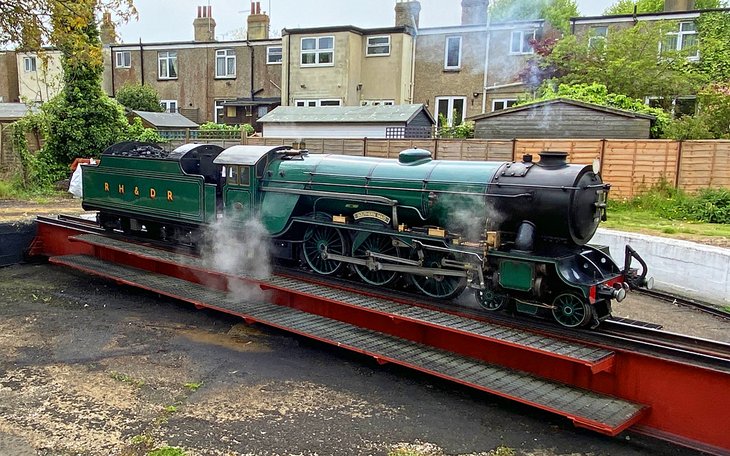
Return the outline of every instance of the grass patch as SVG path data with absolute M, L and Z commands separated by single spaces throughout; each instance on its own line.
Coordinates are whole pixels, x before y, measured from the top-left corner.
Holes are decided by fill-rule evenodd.
M 184 387 L 194 392 L 196 391 L 203 386 L 203 382 L 189 382 L 184 384 Z
M 144 386 L 145 382 L 143 380 L 134 378 L 126 374 L 114 371 L 110 373 L 110 377 L 115 380 L 132 385 L 139 388 Z
M 704 189 L 695 194 L 689 194 L 674 188 L 664 180 L 634 198 L 622 201 L 609 200 L 608 219 L 602 226 L 609 228 L 647 232 L 653 234 L 684 235 L 706 237 L 730 237 L 730 189 Z
M 164 446 L 166 447 L 161 447 L 151 451 L 146 456 L 187 456 L 187 453 L 182 449 L 178 447 L 174 447 Z

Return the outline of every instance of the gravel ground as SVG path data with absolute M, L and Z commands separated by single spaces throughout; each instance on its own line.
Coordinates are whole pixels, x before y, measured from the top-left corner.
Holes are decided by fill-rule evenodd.
M 143 455 L 155 448 L 181 447 L 190 455 L 381 455 L 400 447 L 430 455 L 485 454 L 503 445 L 525 455 L 685 455 L 689 451 L 631 434 L 612 439 L 573 427 L 567 420 L 399 367 L 378 365 L 374 360 L 261 326 L 247 326 L 237 319 L 219 313 L 204 311 L 154 295 L 49 265 L 25 265 L 0 269 L 0 456 Z

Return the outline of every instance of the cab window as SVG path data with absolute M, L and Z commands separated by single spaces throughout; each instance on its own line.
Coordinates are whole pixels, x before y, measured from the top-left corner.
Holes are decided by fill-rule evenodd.
M 232 184 L 238 184 L 238 167 L 236 166 L 230 166 L 228 170 L 227 182 L 229 185 Z
M 248 186 L 250 183 L 250 167 L 248 166 L 241 166 L 240 169 L 239 177 L 239 181 L 240 185 L 244 186 Z

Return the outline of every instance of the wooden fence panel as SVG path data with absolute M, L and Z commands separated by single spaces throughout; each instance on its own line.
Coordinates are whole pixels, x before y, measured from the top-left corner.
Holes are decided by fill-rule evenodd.
M 543 151 L 562 151 L 568 153 L 568 161 L 572 163 L 588 164 L 592 164 L 595 159 L 600 159 L 602 155 L 603 145 L 603 140 L 585 139 L 572 140 L 568 139 L 530 139 L 526 140 L 517 140 L 515 145 L 514 160 L 521 160 L 524 154 L 529 154 L 533 155 L 535 161 L 539 161 L 539 153 Z
M 426 139 L 406 139 L 400 140 L 378 139 L 367 139 L 365 154 L 367 156 L 382 158 L 398 158 L 398 154 L 404 150 L 414 148 L 420 148 L 434 152 L 436 148 L 436 140 Z
M 630 198 L 664 179 L 673 184 L 675 180 L 679 143 L 675 141 L 663 141 L 659 140 L 647 141 L 623 140 L 606 140 L 602 170 L 602 174 L 604 181 L 612 184 L 612 195 L 624 198 Z
M 671 184 L 690 192 L 710 186 L 730 188 L 730 141 L 709 140 L 680 142 L 667 140 L 535 139 L 506 140 L 458 139 L 368 139 L 307 138 L 306 147 L 313 153 L 328 153 L 386 158 L 397 158 L 401 151 L 415 147 L 431 151 L 436 159 L 454 160 L 497 161 L 521 160 L 524 154 L 531 154 L 537 162 L 540 151 L 566 151 L 570 163 L 591 164 L 598 158 L 601 162 L 601 173 L 605 182 L 611 183 L 613 197 L 630 198 L 664 179 Z M 246 144 L 273 146 L 292 144 L 293 140 L 286 138 L 250 137 L 245 140 Z M 227 147 L 241 142 L 226 139 L 221 145 Z
M 691 192 L 708 187 L 721 187 L 730 188 L 730 141 L 687 141 L 682 144 L 682 151 L 677 182 L 678 188 Z

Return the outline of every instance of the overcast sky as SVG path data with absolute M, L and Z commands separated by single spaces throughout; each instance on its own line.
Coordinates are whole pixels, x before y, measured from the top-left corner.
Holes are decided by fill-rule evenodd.
M 124 43 L 145 42 L 187 41 L 193 39 L 192 23 L 197 14 L 197 6 L 210 4 L 216 24 L 216 36 L 218 40 L 228 40 L 242 38 L 247 16 L 250 10 L 250 2 L 246 0 L 231 1 L 227 0 L 134 0 L 139 13 L 139 21 L 134 20 L 118 28 L 117 32 Z M 353 25 L 367 28 L 393 26 L 395 21 L 394 0 L 262 0 L 261 7 L 271 16 L 271 31 L 277 36 L 282 28 L 310 27 L 340 25 Z M 420 27 L 458 25 L 460 21 L 460 0 L 421 0 Z M 611 0 L 576 0 L 582 15 L 600 15 L 605 8 L 615 2 Z

